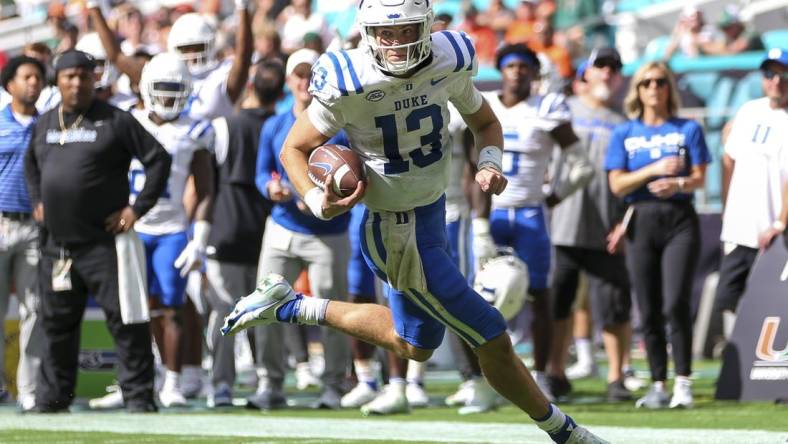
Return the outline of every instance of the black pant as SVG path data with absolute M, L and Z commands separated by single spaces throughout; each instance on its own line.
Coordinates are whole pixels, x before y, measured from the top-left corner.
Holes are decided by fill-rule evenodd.
M 591 299 L 591 307 L 595 319 L 605 327 L 609 327 L 629 321 L 631 309 L 631 297 L 630 284 L 626 271 L 625 258 L 620 255 L 612 255 L 603 250 L 564 246 L 555 246 L 555 265 L 552 286 L 555 297 L 554 315 L 557 320 L 568 319 L 577 293 L 580 270 L 585 271 L 589 279 L 589 291 Z
M 626 260 L 633 288 L 636 294 L 652 379 L 656 381 L 665 381 L 667 376 L 666 324 L 669 328 L 676 375 L 687 376 L 691 373 L 692 324 L 690 308 L 692 281 L 699 257 L 700 237 L 698 217 L 691 202 L 649 201 L 635 204 L 634 214 L 627 232 Z
M 736 311 L 739 302 L 746 288 L 746 283 L 755 260 L 760 250 L 740 245 L 736 245 L 734 249 L 729 253 L 723 256 L 720 267 L 718 284 L 715 297 L 715 310 L 720 311 Z
M 69 249 L 73 264 L 71 270 L 72 290 L 56 292 L 52 289 L 52 264 L 58 259 L 54 252 L 59 250 L 50 243 L 45 247 L 39 265 L 39 274 L 42 291 L 40 316 L 44 333 L 45 350 L 41 365 L 36 393 L 36 405 L 57 408 L 68 407 L 73 400 L 78 367 L 78 356 L 80 345 L 80 327 L 89 294 L 93 296 L 104 311 L 108 328 L 114 339 L 119 359 L 118 380 L 126 403 L 153 403 L 154 363 L 152 352 L 149 323 L 124 325 L 121 320 L 117 271 L 117 259 L 114 241 L 76 246 Z

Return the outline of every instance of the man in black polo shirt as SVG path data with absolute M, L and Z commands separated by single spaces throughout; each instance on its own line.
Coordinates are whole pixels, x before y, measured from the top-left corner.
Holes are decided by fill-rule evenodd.
M 153 399 L 153 359 L 151 351 L 149 326 L 147 322 L 126 325 L 121 320 L 115 235 L 130 230 L 136 221 L 152 207 L 165 188 L 171 162 L 170 155 L 130 114 L 94 98 L 94 58 L 81 51 L 67 51 L 54 60 L 57 84 L 62 96 L 62 104 L 40 117 L 36 124 L 25 160 L 26 179 L 35 218 L 44 228 L 41 241 L 42 253 L 39 269 L 42 292 L 41 316 L 45 339 L 45 355 L 42 361 L 36 394 L 36 412 L 66 412 L 74 396 L 79 346 L 79 328 L 89 293 L 94 297 L 105 313 L 108 328 L 115 340 L 119 361 L 118 378 L 129 412 L 156 411 Z M 128 171 L 133 156 L 145 165 L 146 183 L 132 207 L 128 205 L 129 188 Z

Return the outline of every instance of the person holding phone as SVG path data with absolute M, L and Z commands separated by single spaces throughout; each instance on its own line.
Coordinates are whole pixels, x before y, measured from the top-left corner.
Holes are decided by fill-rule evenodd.
M 606 156 L 605 168 L 608 172 L 611 191 L 632 207 L 632 214 L 622 237 L 626 239 L 626 262 L 633 288 L 637 297 L 653 384 L 648 393 L 635 404 L 638 408 L 690 407 L 693 402 L 690 379 L 692 331 L 690 307 L 692 280 L 699 256 L 700 238 L 698 218 L 693 205 L 693 191 L 704 186 L 706 166 L 711 160 L 702 129 L 697 122 L 677 117 L 679 99 L 673 74 L 663 62 L 651 62 L 643 65 L 633 77 L 623 106 L 630 120 L 614 128 Z M 672 399 L 668 398 L 665 386 L 667 375 L 667 342 L 666 325 L 669 329 L 676 374 Z

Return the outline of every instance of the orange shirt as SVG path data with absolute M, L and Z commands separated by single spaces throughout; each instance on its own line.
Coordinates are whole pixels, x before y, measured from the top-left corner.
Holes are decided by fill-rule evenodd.
M 533 22 L 527 22 L 519 20 L 516 20 L 511 23 L 505 34 L 504 39 L 508 44 L 527 43 L 533 35 Z
M 548 47 L 544 47 L 537 42 L 531 42 L 527 44 L 534 52 L 546 54 L 551 61 L 555 64 L 558 72 L 563 78 L 571 78 L 573 75 L 572 61 L 569 53 L 567 49 L 563 47 L 555 45 Z

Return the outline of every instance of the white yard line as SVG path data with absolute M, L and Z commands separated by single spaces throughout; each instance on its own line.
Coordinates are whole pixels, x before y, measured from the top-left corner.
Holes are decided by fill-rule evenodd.
M 149 434 L 207 436 L 229 436 L 271 438 L 335 439 L 344 441 L 387 440 L 422 442 L 523 443 L 548 443 L 546 435 L 531 424 L 478 423 L 437 421 L 433 422 L 414 422 L 368 419 L 308 419 L 253 416 L 174 414 L 144 415 L 76 413 L 64 415 L 28 415 L 0 414 L 0 429 L 16 429 L 48 431 L 105 432 L 125 434 Z M 776 444 L 788 442 L 788 432 L 709 429 L 665 429 L 603 426 L 592 426 L 592 430 L 614 443 L 620 442 L 701 444 L 762 443 Z

